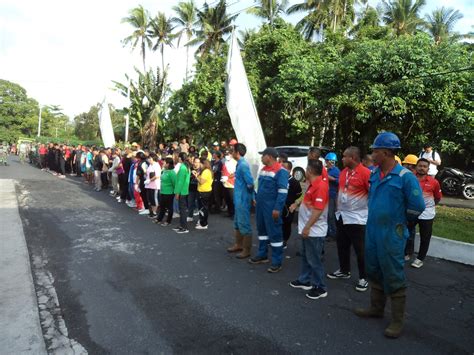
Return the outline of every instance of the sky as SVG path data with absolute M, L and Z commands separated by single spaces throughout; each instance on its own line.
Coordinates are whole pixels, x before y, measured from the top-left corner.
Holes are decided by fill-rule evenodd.
M 130 47 L 123 47 L 121 40 L 131 33 L 131 27 L 120 22 L 130 9 L 141 3 L 152 15 L 160 11 L 172 16 L 172 9 L 179 1 L 165 0 L 89 0 L 75 1 L 53 0 L 0 0 L 0 78 L 17 83 L 26 89 L 29 96 L 35 99 L 42 105 L 59 105 L 70 118 L 82 112 L 88 111 L 90 107 L 106 98 L 117 108 L 127 106 L 126 100 L 113 90 L 113 80 L 125 82 L 125 73 L 134 74 L 134 66 L 142 69 L 140 50 L 131 51 Z M 424 14 L 440 6 L 452 7 L 461 11 L 464 15 L 455 28 L 459 33 L 466 33 L 473 30 L 474 18 L 474 0 L 427 0 L 427 4 L 422 12 Z M 186 49 L 182 47 L 165 50 L 165 62 L 169 64 L 169 80 L 173 89 L 179 88 L 184 80 L 186 61 Z M 238 16 L 236 23 L 238 29 L 255 28 L 262 24 L 260 19 L 243 12 Z M 254 0 L 228 0 L 230 14 L 252 6 Z M 147 52 L 147 66 L 155 68 L 161 63 L 159 52 Z M 286 19 L 295 23 L 304 15 L 294 15 Z M 368 0 L 371 5 L 378 4 L 377 0 Z M 201 7 L 204 1 L 196 0 L 197 5 Z M 207 0 L 210 5 L 214 4 L 217 0 Z M 289 5 L 303 1 L 292 0 Z

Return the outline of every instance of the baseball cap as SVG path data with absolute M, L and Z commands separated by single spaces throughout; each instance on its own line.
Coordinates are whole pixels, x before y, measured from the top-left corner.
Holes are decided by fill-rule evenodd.
M 217 141 L 213 143 L 213 146 L 218 146 L 219 144 Z
M 264 150 L 260 152 L 259 153 L 259 154 L 264 155 L 269 155 L 276 159 L 279 155 L 277 150 L 275 148 L 271 147 L 268 147 Z

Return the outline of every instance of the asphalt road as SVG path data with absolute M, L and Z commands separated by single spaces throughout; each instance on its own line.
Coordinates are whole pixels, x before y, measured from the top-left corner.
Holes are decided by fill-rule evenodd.
M 17 190 L 21 214 L 30 255 L 33 261 L 41 257 L 43 267 L 52 275 L 60 309 L 70 338 L 78 342 L 91 354 L 128 354 L 185 353 L 202 354 L 313 353 L 458 354 L 473 354 L 474 347 L 474 268 L 431 258 L 418 271 L 407 267 L 409 281 L 406 328 L 403 337 L 397 340 L 386 340 L 382 334 L 390 316 L 380 320 L 363 320 L 354 316 L 351 309 L 368 303 L 369 293 L 355 292 L 356 266 L 351 280 L 328 280 L 329 294 L 325 299 L 313 301 L 304 297 L 304 292 L 289 288 L 288 282 L 296 278 L 301 260 L 295 256 L 299 238 L 294 237 L 288 249 L 283 271 L 277 274 L 267 274 L 265 266 L 254 266 L 229 256 L 224 250 L 232 241 L 232 223 L 224 216 L 210 215 L 210 230 L 178 235 L 169 229 L 152 224 L 146 217 L 137 215 L 104 192 L 95 192 L 75 178 L 60 179 L 14 160 L 9 167 L 0 167 L 0 178 L 18 178 Z M 327 243 L 325 266 L 329 272 L 338 268 L 335 243 Z

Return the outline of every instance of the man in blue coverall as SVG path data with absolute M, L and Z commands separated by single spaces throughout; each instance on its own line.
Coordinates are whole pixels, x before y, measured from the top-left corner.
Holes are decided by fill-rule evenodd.
M 282 221 L 281 217 L 283 208 L 285 204 L 288 192 L 288 184 L 289 174 L 287 170 L 283 168 L 281 164 L 277 162 L 278 154 L 276 148 L 268 147 L 262 153 L 262 162 L 264 166 L 259 174 L 258 183 L 258 189 L 256 197 L 256 211 L 259 245 L 257 255 L 248 261 L 253 264 L 259 264 L 269 262 L 267 254 L 269 242 L 272 250 L 272 262 L 270 267 L 266 270 L 271 273 L 275 273 L 281 271 L 283 248 Z
M 236 143 L 233 149 L 233 158 L 237 161 L 237 165 L 235 174 L 234 197 L 234 218 L 235 240 L 235 244 L 227 249 L 228 253 L 240 252 L 236 257 L 240 259 L 248 258 L 251 254 L 252 240 L 252 233 L 250 221 L 250 216 L 251 206 L 254 195 L 254 181 L 250 171 L 250 166 L 244 157 L 247 150 L 244 144 Z
M 380 318 L 384 316 L 384 310 L 387 296 L 391 298 L 392 321 L 383 334 L 388 337 L 395 338 L 400 336 L 403 326 L 406 298 L 405 290 L 407 286 L 404 268 L 404 249 L 408 238 L 407 221 L 414 220 L 422 213 L 425 208 L 422 191 L 415 175 L 398 164 L 395 159 L 396 152 L 401 148 L 399 138 L 391 132 L 383 132 L 376 137 L 372 146 L 373 151 L 372 156 L 378 167 L 371 173 L 368 206 L 368 215 L 365 244 L 365 262 L 367 274 L 371 288 L 371 294 L 370 307 L 366 309 L 356 309 L 355 313 L 361 317 L 371 317 Z

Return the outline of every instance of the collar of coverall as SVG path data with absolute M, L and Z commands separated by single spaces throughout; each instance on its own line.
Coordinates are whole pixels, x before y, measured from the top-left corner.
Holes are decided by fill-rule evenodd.
M 282 165 L 280 163 L 276 162 L 271 166 L 264 166 L 262 169 L 262 170 L 267 171 L 276 172 L 282 169 Z

